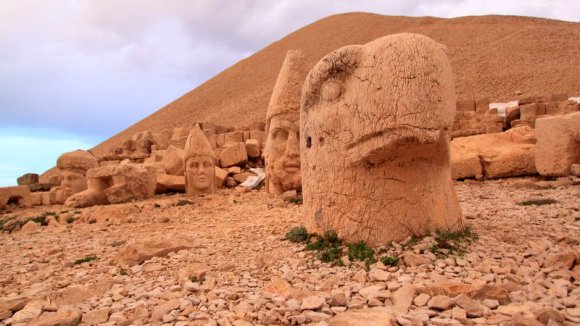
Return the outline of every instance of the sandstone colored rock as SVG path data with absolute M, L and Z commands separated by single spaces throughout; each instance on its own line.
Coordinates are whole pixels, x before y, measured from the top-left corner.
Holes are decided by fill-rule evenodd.
M 452 174 L 454 178 L 459 179 L 474 177 L 479 179 L 481 175 L 490 178 L 494 178 L 527 175 L 536 173 L 535 162 L 535 134 L 534 129 L 526 126 L 522 126 L 502 133 L 479 135 L 456 138 L 451 141 L 451 164 Z
M 59 310 L 55 312 L 44 312 L 41 316 L 34 320 L 29 324 L 32 326 L 52 326 L 56 325 L 65 326 L 73 326 L 78 325 L 81 319 L 81 312 L 76 309 L 65 308 Z
M 183 150 L 174 146 L 169 146 L 165 152 L 162 160 L 162 164 L 167 174 L 180 176 L 184 175 Z
M 225 181 L 229 174 L 229 172 L 216 166 L 215 169 L 215 184 L 217 188 L 220 188 L 224 186 Z
M 300 165 L 299 126 L 301 97 L 301 93 L 305 78 L 308 73 L 302 51 L 288 51 L 277 78 L 268 107 L 266 121 L 266 138 L 264 152 L 266 178 L 265 183 L 267 192 L 279 195 L 289 190 L 300 190 L 302 183 Z
M 246 164 L 248 160 L 248 157 L 245 144 L 242 142 L 237 143 L 226 143 L 226 144 L 220 154 L 219 160 L 221 168 L 225 168 L 235 166 L 242 166 Z
M 185 178 L 186 194 L 189 196 L 208 193 L 214 193 L 216 189 L 215 182 L 215 168 L 213 154 L 213 150 L 206 137 L 201 130 L 200 126 L 196 125 L 190 133 L 185 146 L 184 153 L 184 164 Z
M 4 187 L 0 188 L 0 209 L 4 208 L 7 204 L 14 204 L 25 207 L 28 207 L 32 205 L 32 201 L 30 188 L 27 186 L 13 186 L 11 187 Z
M 40 225 L 37 223 L 33 221 L 29 221 L 21 227 L 21 232 L 26 233 L 31 233 L 36 231 L 40 229 Z
M 106 166 L 92 169 L 87 172 L 88 184 L 88 189 L 73 196 L 67 199 L 65 206 L 70 207 L 84 207 L 120 203 L 132 200 L 144 199 L 153 197 L 155 193 L 156 183 L 156 175 L 153 167 L 145 165 L 129 163 L 129 164 Z
M 156 174 L 156 186 L 155 193 L 160 194 L 170 192 L 185 192 L 185 176 L 180 176 L 165 174 Z
M 454 119 L 456 99 L 452 71 L 443 46 L 424 36 L 413 34 L 397 34 L 384 37 L 362 46 L 348 46 L 332 52 L 321 60 L 310 72 L 304 85 L 301 111 L 301 142 L 303 193 L 307 229 L 316 231 L 333 230 L 346 241 L 365 241 L 372 246 L 402 240 L 411 235 L 426 234 L 437 228 L 456 230 L 463 227 L 463 220 L 456 193 L 452 183 L 449 159 L 449 132 Z
M 259 140 L 255 139 L 249 139 L 245 141 L 246 151 L 249 158 L 256 158 L 260 157 L 261 152 L 260 148 L 260 144 Z
M 81 192 L 87 189 L 88 185 L 86 174 L 88 170 L 99 167 L 99 165 L 95 157 L 90 152 L 81 150 L 75 151 L 63 154 L 57 159 L 57 166 L 60 172 L 61 184 L 59 188 L 55 191 L 60 191 L 59 197 L 54 199 L 53 203 L 61 204 L 71 196 Z
M 475 105 L 475 101 L 472 99 L 468 99 L 470 100 L 457 100 L 456 103 L 456 110 L 459 111 L 475 112 L 476 108 Z
M 189 240 L 173 238 L 171 239 L 167 239 L 143 241 L 139 241 L 129 245 L 119 250 L 116 259 L 117 264 L 121 266 L 133 266 L 141 263 L 154 257 L 163 257 L 169 254 L 169 253 L 190 248 Z
M 328 326 L 396 326 L 397 324 L 396 318 L 394 313 L 388 309 L 383 307 L 371 308 L 367 308 L 359 310 L 353 310 L 337 315 L 328 321 Z
M 27 185 L 25 186 L 31 185 L 37 183 L 39 183 L 39 175 L 34 173 L 27 173 L 17 178 L 17 184 L 20 185 Z
M 565 176 L 571 174 L 572 165 L 580 163 L 580 112 L 560 116 L 541 118 L 536 121 L 536 132 L 537 140 L 535 160 L 536 168 L 541 175 L 552 176 Z

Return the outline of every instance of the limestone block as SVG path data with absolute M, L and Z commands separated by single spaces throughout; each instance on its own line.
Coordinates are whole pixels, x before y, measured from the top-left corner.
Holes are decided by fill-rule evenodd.
M 472 99 L 468 99 L 470 100 L 458 100 L 456 101 L 456 105 L 457 111 L 464 111 L 471 112 L 475 112 L 476 108 L 475 107 L 475 101 Z
M 185 176 L 180 176 L 170 175 L 162 173 L 156 175 L 156 186 L 155 193 L 160 194 L 170 192 L 178 192 L 185 193 Z
M 244 131 L 242 132 L 243 136 L 243 140 L 244 142 L 249 139 L 250 139 L 250 131 Z
M 96 205 L 120 203 L 132 200 L 146 199 L 154 196 L 156 187 L 156 175 L 154 167 L 147 165 L 129 163 L 118 165 L 108 166 L 91 169 L 87 173 L 88 189 L 70 197 L 65 201 L 65 206 L 70 207 L 86 207 Z
M 32 192 L 30 196 L 31 199 L 30 204 L 33 206 L 38 206 L 43 205 L 43 196 L 41 192 Z
M 260 157 L 261 153 L 259 140 L 255 139 L 249 139 L 245 141 L 246 150 L 248 157 L 252 158 L 256 158 Z
M 520 105 L 520 120 L 525 123 L 532 126 L 533 127 L 538 114 L 538 104 L 536 103 L 531 103 L 533 104 Z
M 570 175 L 572 165 L 580 163 L 580 113 L 574 113 L 570 114 L 543 118 L 537 120 L 536 128 L 537 140 L 535 162 L 538 171 L 541 175 L 552 176 L 561 176 Z
M 476 111 L 478 113 L 482 114 L 486 113 L 489 109 L 490 100 L 489 97 L 483 97 L 485 98 L 480 98 L 475 101 Z
M 456 178 L 467 178 L 474 174 L 477 179 L 477 175 L 482 175 L 488 178 L 494 178 L 527 175 L 536 173 L 535 162 L 535 136 L 534 129 L 524 126 L 508 130 L 506 132 L 457 138 L 451 140 L 451 154 L 452 170 Z M 476 162 L 480 163 L 480 168 L 476 167 Z
M 176 252 L 180 250 L 191 248 L 191 242 L 185 239 L 173 239 L 147 240 L 141 241 L 128 245 L 120 250 L 116 258 L 117 263 L 118 265 L 128 267 L 139 264 L 153 257 L 163 257 L 172 252 Z
M 169 146 L 165 153 L 162 160 L 163 166 L 167 174 L 171 175 L 182 176 L 184 175 L 184 171 L 183 156 L 184 156 L 183 149 L 178 148 L 174 146 Z
M 15 204 L 22 207 L 28 207 L 32 206 L 33 200 L 32 202 L 30 187 L 22 185 L 18 186 L 4 187 L 0 188 L 0 209 L 4 207 L 9 204 Z
M 229 172 L 216 166 L 215 169 L 215 181 L 216 187 L 220 188 L 223 187 L 225 181 L 229 174 Z
M 243 132 L 241 131 L 234 131 L 236 132 L 231 132 L 224 134 L 224 143 L 232 142 L 239 143 L 237 142 L 242 142 L 244 141 Z
M 255 131 L 259 131 L 264 132 L 266 127 L 266 123 L 263 121 L 257 121 L 259 122 L 255 122 L 249 125 L 249 128 L 250 132 Z M 253 138 L 252 136 L 251 138 Z
M 220 154 L 219 158 L 220 166 L 223 168 L 234 166 L 242 166 L 246 164 L 248 160 L 248 155 L 247 155 L 245 143 L 241 142 L 236 143 L 231 143 L 226 145 Z
M 405 33 L 386 36 L 364 45 L 351 45 L 333 51 L 316 64 L 306 79 L 303 90 L 300 121 L 302 184 L 306 228 L 314 231 L 335 230 L 340 238 L 350 242 L 362 240 L 373 246 L 402 240 L 409 236 L 426 234 L 437 228 L 456 230 L 463 227 L 463 220 L 455 190 L 452 183 L 449 155 L 449 131 L 454 121 L 456 98 L 452 71 L 443 46 L 422 35 Z
M 218 148 L 220 148 L 224 146 L 225 142 L 225 134 L 218 134 L 216 140 L 216 144 Z

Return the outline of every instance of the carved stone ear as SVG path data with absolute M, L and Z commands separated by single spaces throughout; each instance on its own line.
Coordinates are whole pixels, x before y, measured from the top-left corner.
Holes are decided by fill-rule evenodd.
M 366 54 L 365 46 L 359 45 L 350 45 L 338 49 L 330 53 L 321 60 L 309 73 L 304 84 L 302 96 L 302 109 L 307 110 L 323 96 L 327 99 L 336 99 L 340 94 L 341 90 L 338 84 L 340 84 L 349 77 L 364 60 L 365 52 Z M 322 93 L 322 86 L 325 84 L 330 87 L 326 87 L 323 95 Z

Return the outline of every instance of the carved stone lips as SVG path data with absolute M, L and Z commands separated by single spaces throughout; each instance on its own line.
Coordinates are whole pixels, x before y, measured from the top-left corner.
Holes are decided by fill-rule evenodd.
M 300 162 L 298 161 L 289 161 L 284 164 L 284 170 L 288 172 L 295 172 L 300 170 Z

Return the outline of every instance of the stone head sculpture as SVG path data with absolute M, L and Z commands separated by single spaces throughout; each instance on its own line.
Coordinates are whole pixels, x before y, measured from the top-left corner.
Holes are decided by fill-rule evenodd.
M 186 194 L 189 196 L 206 193 L 212 193 L 216 191 L 215 182 L 215 170 L 212 147 L 200 127 L 197 124 L 190 133 L 186 142 L 184 152 L 184 168 L 185 174 Z
M 301 114 L 301 139 L 303 194 L 308 227 L 317 231 L 334 230 L 341 237 L 349 241 L 365 240 L 372 245 L 380 245 L 427 233 L 435 229 L 457 229 L 462 227 L 462 216 L 450 174 L 449 151 L 450 130 L 454 119 L 456 97 L 452 72 L 443 46 L 424 36 L 415 34 L 395 34 L 378 39 L 365 45 L 346 46 L 327 55 L 310 72 L 303 87 Z
M 277 79 L 267 111 L 266 131 L 267 135 L 263 155 L 265 160 L 266 176 L 266 190 L 270 193 L 279 194 L 292 189 L 300 190 L 302 184 L 300 166 L 299 127 L 301 91 L 307 72 L 301 51 L 288 51 Z
M 86 172 L 90 169 L 95 168 L 99 166 L 97 160 L 90 152 L 82 150 L 78 150 L 63 154 L 57 159 L 57 166 L 60 171 L 61 179 L 61 188 L 63 199 L 65 199 L 75 194 L 87 189 Z

